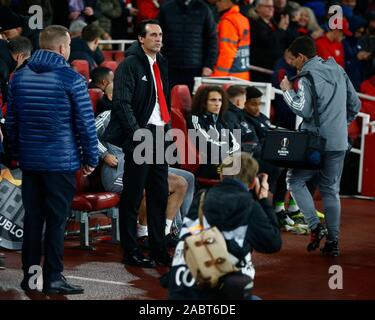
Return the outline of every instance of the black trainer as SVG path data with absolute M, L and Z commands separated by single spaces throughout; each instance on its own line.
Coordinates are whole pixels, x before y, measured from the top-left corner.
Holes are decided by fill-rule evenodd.
M 319 223 L 315 229 L 311 230 L 310 238 L 310 242 L 307 247 L 307 250 L 308 252 L 316 250 L 319 246 L 320 242 L 328 233 L 327 229 L 321 224 Z
M 327 240 L 325 243 L 324 247 L 321 250 L 322 254 L 325 255 L 335 257 L 339 256 L 339 250 L 338 241 L 331 241 Z

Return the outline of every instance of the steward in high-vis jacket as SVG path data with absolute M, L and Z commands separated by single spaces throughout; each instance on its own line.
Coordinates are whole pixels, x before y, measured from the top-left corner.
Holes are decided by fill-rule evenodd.
M 221 1 L 216 4 L 221 16 L 218 26 L 218 30 L 219 52 L 214 71 L 211 75 L 212 77 L 223 76 L 234 76 L 246 80 L 250 79 L 249 71 L 250 69 L 250 25 L 248 19 L 240 13 L 240 9 L 238 5 L 234 5 L 231 0 L 227 0 L 225 1 Z

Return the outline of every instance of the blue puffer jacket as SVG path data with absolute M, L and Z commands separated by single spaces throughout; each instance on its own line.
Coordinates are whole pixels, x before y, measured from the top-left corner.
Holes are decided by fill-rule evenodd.
M 37 50 L 30 59 L 27 66 L 16 72 L 9 86 L 8 101 L 6 120 L 6 127 L 12 152 L 19 161 L 21 170 L 65 172 L 77 171 L 83 163 L 95 167 L 98 163 L 98 155 L 97 138 L 93 111 L 87 89 L 86 80 L 69 66 L 63 56 L 46 50 Z

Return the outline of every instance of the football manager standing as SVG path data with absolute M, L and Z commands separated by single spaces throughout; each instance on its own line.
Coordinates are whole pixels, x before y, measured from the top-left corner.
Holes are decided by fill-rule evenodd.
M 306 186 L 306 182 L 312 178 L 317 172 L 312 170 L 289 169 L 287 176 L 287 186 L 307 220 L 311 233 L 311 241 L 308 247 L 309 251 L 316 249 L 323 237 L 327 236 L 327 240 L 322 250 L 323 254 L 331 256 L 339 256 L 340 210 L 341 212 L 339 193 L 340 182 L 346 150 L 348 149 L 348 126 L 355 118 L 360 108 L 360 101 L 353 86 L 344 70 L 331 57 L 326 61 L 316 55 L 316 49 L 314 41 L 306 36 L 297 38 L 288 49 L 291 54 L 293 66 L 297 69 L 301 76 L 299 80 L 297 93 L 293 89 L 292 84 L 285 76 L 280 85 L 283 92 L 284 100 L 295 114 L 303 118 L 301 129 L 314 132 L 318 131 L 313 119 L 313 96 L 312 83 L 316 90 L 316 99 L 320 123 L 319 132 L 322 137 L 326 139 L 326 144 L 323 156 L 323 166 L 319 171 L 319 187 L 323 202 L 327 229 L 321 225 L 317 216 L 312 196 Z M 310 74 L 312 82 L 302 75 L 306 72 Z

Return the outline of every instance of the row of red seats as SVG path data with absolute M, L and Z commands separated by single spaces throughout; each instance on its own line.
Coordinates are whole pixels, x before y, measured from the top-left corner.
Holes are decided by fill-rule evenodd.
M 79 73 L 84 76 L 87 82 L 91 81 L 90 80 L 90 70 L 88 61 L 80 59 L 76 59 L 78 60 L 74 60 L 71 62 L 71 66 Z M 115 61 L 104 61 L 100 66 L 106 67 L 110 69 L 111 69 L 114 73 L 117 68 L 119 64 Z

